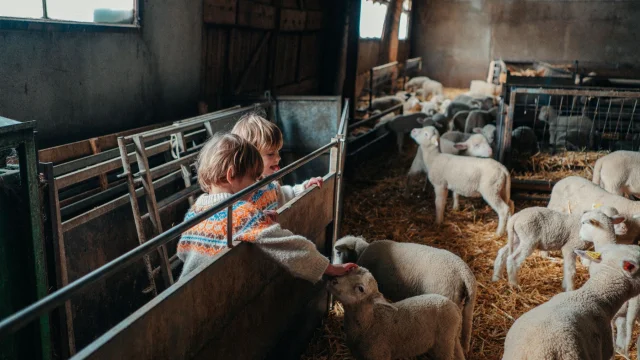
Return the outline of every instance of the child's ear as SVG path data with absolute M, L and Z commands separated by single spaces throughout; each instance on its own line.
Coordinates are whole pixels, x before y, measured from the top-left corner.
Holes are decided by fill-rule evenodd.
M 230 183 L 235 177 L 235 170 L 232 165 L 227 171 L 226 178 L 227 182 Z

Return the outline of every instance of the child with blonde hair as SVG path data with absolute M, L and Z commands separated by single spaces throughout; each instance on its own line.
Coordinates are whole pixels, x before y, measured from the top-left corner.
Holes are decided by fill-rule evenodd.
M 293 275 L 314 283 L 321 279 L 324 274 L 331 276 L 342 276 L 357 265 L 353 264 L 333 265 L 316 248 L 314 243 L 285 229 L 273 221 L 251 202 L 247 199 L 236 202 L 233 206 L 233 240 L 255 243 L 268 256 L 279 263 Z M 246 140 L 234 134 L 216 135 L 205 144 L 199 155 L 197 164 L 199 184 L 204 192 L 185 215 L 185 221 L 194 217 L 256 182 L 263 172 L 262 158 L 258 150 Z M 178 244 L 178 256 L 184 263 L 181 277 L 211 261 L 213 257 L 227 246 L 227 209 L 217 213 L 183 233 Z
M 283 138 L 282 133 L 278 127 L 273 123 L 254 113 L 250 113 L 243 116 L 235 125 L 231 132 L 247 140 L 258 149 L 262 158 L 264 165 L 262 176 L 268 176 L 280 170 L 279 163 L 281 159 L 279 153 L 283 145 Z M 314 185 L 321 187 L 323 183 L 322 177 L 316 177 L 294 186 L 281 185 L 275 181 L 258 191 L 253 195 L 251 200 L 257 207 L 273 216 L 275 210 L 281 205 L 299 195 L 306 189 Z

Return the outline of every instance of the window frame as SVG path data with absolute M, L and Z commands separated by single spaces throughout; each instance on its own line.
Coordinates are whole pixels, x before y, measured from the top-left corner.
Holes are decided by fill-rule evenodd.
M 363 37 L 361 31 L 358 32 L 360 32 L 359 36 L 359 40 L 367 40 L 380 41 L 384 35 L 384 19 L 385 19 L 388 12 L 390 11 L 389 6 L 389 0 L 382 0 L 384 1 L 376 0 L 362 0 L 366 2 L 371 2 L 372 4 L 379 3 L 387 8 L 385 10 L 385 15 L 383 18 L 383 22 L 381 26 L 381 32 L 380 36 L 374 37 Z M 361 8 L 359 19 L 360 23 L 362 22 L 362 10 Z M 361 26 L 360 24 L 358 25 Z
M 48 18 L 46 3 L 47 0 L 42 0 L 43 12 L 43 18 L 33 18 L 11 17 L 0 16 L 0 30 L 15 30 L 38 31 L 82 32 L 138 32 L 141 28 L 141 8 L 140 4 L 141 0 L 133 0 L 133 18 L 134 22 L 131 24 L 116 24 L 59 20 Z
M 411 28 L 411 20 L 412 4 L 412 0 L 402 0 L 403 2 L 401 14 L 405 14 L 407 18 L 406 35 L 405 39 L 400 39 L 400 29 L 398 29 L 398 40 L 401 41 L 409 41 L 411 33 L 410 34 Z M 408 1 L 409 6 L 409 10 L 405 10 L 404 5 L 404 1 Z M 399 20 L 399 27 L 401 22 Z

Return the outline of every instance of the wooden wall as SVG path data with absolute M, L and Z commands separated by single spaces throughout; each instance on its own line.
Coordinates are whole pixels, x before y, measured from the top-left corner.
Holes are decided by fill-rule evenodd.
M 202 60 L 202 94 L 211 107 L 220 107 L 222 97 L 243 94 L 261 94 L 268 89 L 273 89 L 276 94 L 319 94 L 320 67 L 323 56 L 321 50 L 324 25 L 324 11 L 331 2 L 319 0 L 204 0 L 204 22 Z

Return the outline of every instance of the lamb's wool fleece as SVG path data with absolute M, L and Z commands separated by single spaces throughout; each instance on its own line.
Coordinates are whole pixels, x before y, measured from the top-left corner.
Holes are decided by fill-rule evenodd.
M 388 302 L 378 290 L 376 280 L 366 268 L 360 267 L 346 275 L 332 279 L 328 284 L 328 289 L 344 306 L 345 311 L 344 324 L 347 345 L 357 359 L 388 360 L 427 354 L 433 359 L 452 360 L 464 360 L 464 355 L 459 341 L 461 318 L 459 310 L 455 304 L 442 295 L 432 294 L 415 296 L 392 304 Z
M 436 198 L 436 224 L 442 224 L 448 190 L 452 190 L 454 194 L 469 197 L 477 197 L 482 196 L 487 203 L 498 213 L 499 222 L 496 234 L 500 237 L 504 232 L 509 215 L 513 210 L 513 203 L 510 199 L 510 188 L 511 184 L 509 172 L 501 163 L 489 158 L 470 158 L 441 153 L 439 149 L 439 133 L 434 127 L 426 127 L 421 129 L 413 129 L 410 136 L 420 145 L 419 149 L 422 153 L 423 160 L 428 173 L 428 179 L 434 187 Z
M 430 93 L 432 96 L 443 95 L 443 85 L 440 83 L 434 80 L 429 79 L 425 81 L 424 81 L 422 85 L 422 88 L 424 92 L 424 97 L 428 97 Z
M 503 360 L 563 360 L 612 359 L 614 352 L 610 322 L 617 311 L 626 301 L 640 293 L 640 275 L 637 270 L 640 263 L 640 247 L 632 245 L 621 245 L 616 244 L 602 246 L 599 264 L 592 264 L 590 279 L 578 290 L 558 294 L 545 303 L 524 314 L 516 320 L 506 336 Z M 581 256 L 587 256 L 584 252 L 576 251 Z
M 422 84 L 423 85 L 425 81 L 429 80 L 429 78 L 425 76 L 419 76 L 411 79 L 405 83 L 405 90 L 410 92 L 415 91 L 422 88 Z
M 476 300 L 477 289 L 476 280 L 471 269 L 461 258 L 448 251 L 424 245 L 412 243 L 402 243 L 386 240 L 379 240 L 368 244 L 362 237 L 346 236 L 337 241 L 334 247 L 336 263 L 343 263 L 354 262 L 369 269 L 377 281 L 381 292 L 392 301 L 398 301 L 414 296 L 425 294 L 439 294 L 446 297 L 458 305 L 463 314 L 461 343 L 465 352 L 469 350 L 472 331 L 473 312 Z
M 562 250 L 564 267 L 563 288 L 567 291 L 573 290 L 573 278 L 575 274 L 575 250 L 585 250 L 593 243 L 596 247 L 608 243 L 615 243 L 614 222 L 624 221 L 624 217 L 617 217 L 611 218 L 604 213 L 602 209 L 588 211 L 583 214 L 565 214 L 542 207 L 529 207 L 511 216 L 507 224 L 508 242 L 498 253 L 494 265 L 493 281 L 497 281 L 506 264 L 509 281 L 514 286 L 518 285 L 518 272 L 525 259 L 535 250 Z
M 600 186 L 610 193 L 620 195 L 640 195 L 640 153 L 633 151 L 616 151 L 597 160 L 594 167 L 593 179 L 593 183 Z
M 626 217 L 628 230 L 626 235 L 618 236 L 617 243 L 630 244 L 640 237 L 640 225 L 636 219 L 634 219 L 634 215 L 640 214 L 640 202 L 633 201 L 617 195 L 610 193 L 594 184 L 590 181 L 581 177 L 571 176 L 558 181 L 553 187 L 549 203 L 547 208 L 558 211 L 568 213 L 580 213 L 591 209 L 594 204 L 605 204 L 618 210 L 618 212 Z
M 391 96 L 386 96 L 378 97 L 372 100 L 371 107 L 372 110 L 379 110 L 383 111 L 390 108 L 400 104 L 404 104 L 404 100 L 394 95 L 389 95 Z

